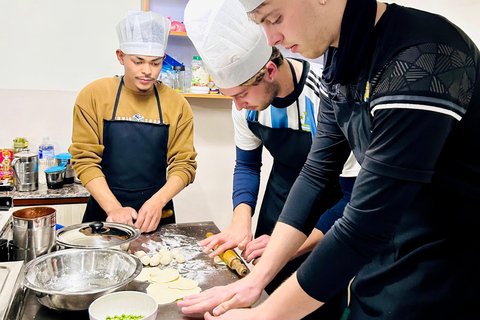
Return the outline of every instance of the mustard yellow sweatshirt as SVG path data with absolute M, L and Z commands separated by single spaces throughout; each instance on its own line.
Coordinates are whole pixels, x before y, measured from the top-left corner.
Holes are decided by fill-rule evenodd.
M 104 119 L 111 120 L 120 77 L 112 77 L 97 80 L 89 84 L 79 93 L 74 106 L 72 143 L 68 150 L 72 155 L 72 164 L 78 177 L 84 185 L 93 179 L 99 177 L 104 177 L 101 166 L 104 147 L 103 142 L 103 127 Z M 170 124 L 167 157 L 168 170 L 167 177 L 175 175 L 181 178 L 186 186 L 194 181 L 197 164 L 195 160 L 197 154 L 193 144 L 193 114 L 189 103 L 177 92 L 160 82 L 156 83 L 161 105 L 164 124 Z M 123 86 L 121 95 L 117 109 L 116 117 L 128 119 L 139 113 L 147 120 L 158 121 L 159 117 L 157 105 L 153 87 L 147 92 L 135 92 Z

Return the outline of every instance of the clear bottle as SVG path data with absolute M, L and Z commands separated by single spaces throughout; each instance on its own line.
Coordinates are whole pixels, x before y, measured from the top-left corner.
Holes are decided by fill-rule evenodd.
M 185 66 L 181 65 L 183 66 L 174 66 L 173 69 L 175 74 L 174 89 L 175 90 L 179 92 L 183 92 L 185 91 L 184 87 L 185 83 Z
M 209 76 L 208 72 L 204 66 L 203 62 L 200 56 L 194 56 L 192 62 L 191 86 L 190 90 L 192 94 L 209 94 Z
M 46 184 L 45 170 L 56 165 L 54 146 L 50 141 L 48 136 L 44 136 L 42 142 L 39 147 L 38 162 L 38 170 L 39 180 L 38 178 L 40 184 Z

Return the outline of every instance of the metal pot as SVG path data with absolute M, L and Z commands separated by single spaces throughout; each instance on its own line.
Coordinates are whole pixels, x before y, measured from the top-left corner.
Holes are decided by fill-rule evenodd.
M 138 228 L 126 224 L 109 222 L 100 222 L 95 222 L 78 224 L 59 229 L 57 232 L 57 245 L 58 249 L 77 248 L 87 248 L 91 249 L 98 248 L 110 248 L 128 251 L 131 242 L 139 237 L 141 232 Z
M 33 260 L 26 265 L 24 285 L 35 295 L 41 304 L 49 308 L 59 310 L 86 310 L 95 299 L 106 294 L 124 289 L 140 272 L 142 268 L 142 264 L 138 258 L 125 252 L 107 249 L 69 249 L 51 253 Z
M 23 260 L 27 262 L 37 257 L 55 250 L 56 209 L 49 207 L 32 207 L 15 211 L 12 215 L 13 225 L 12 229 L 13 237 L 12 243 L 13 247 L 13 260 Z

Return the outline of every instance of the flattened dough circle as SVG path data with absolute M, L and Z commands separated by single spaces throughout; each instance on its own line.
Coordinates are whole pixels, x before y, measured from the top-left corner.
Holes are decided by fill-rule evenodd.
M 175 269 L 163 269 L 165 270 L 156 271 L 155 274 L 151 274 L 151 281 L 155 283 L 165 283 L 170 282 L 179 278 L 179 272 Z
M 188 290 L 190 290 L 195 288 L 198 286 L 198 282 L 194 280 L 182 277 L 181 276 L 178 280 L 171 282 L 168 283 L 168 287 L 171 289 Z

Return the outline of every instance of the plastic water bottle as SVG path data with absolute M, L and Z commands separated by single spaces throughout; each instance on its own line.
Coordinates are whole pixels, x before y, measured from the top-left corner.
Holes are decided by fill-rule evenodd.
M 48 136 L 44 136 L 41 144 L 39 147 L 38 161 L 39 169 L 38 167 L 39 183 L 42 184 L 46 184 L 45 170 L 56 165 L 54 146 L 50 141 Z

